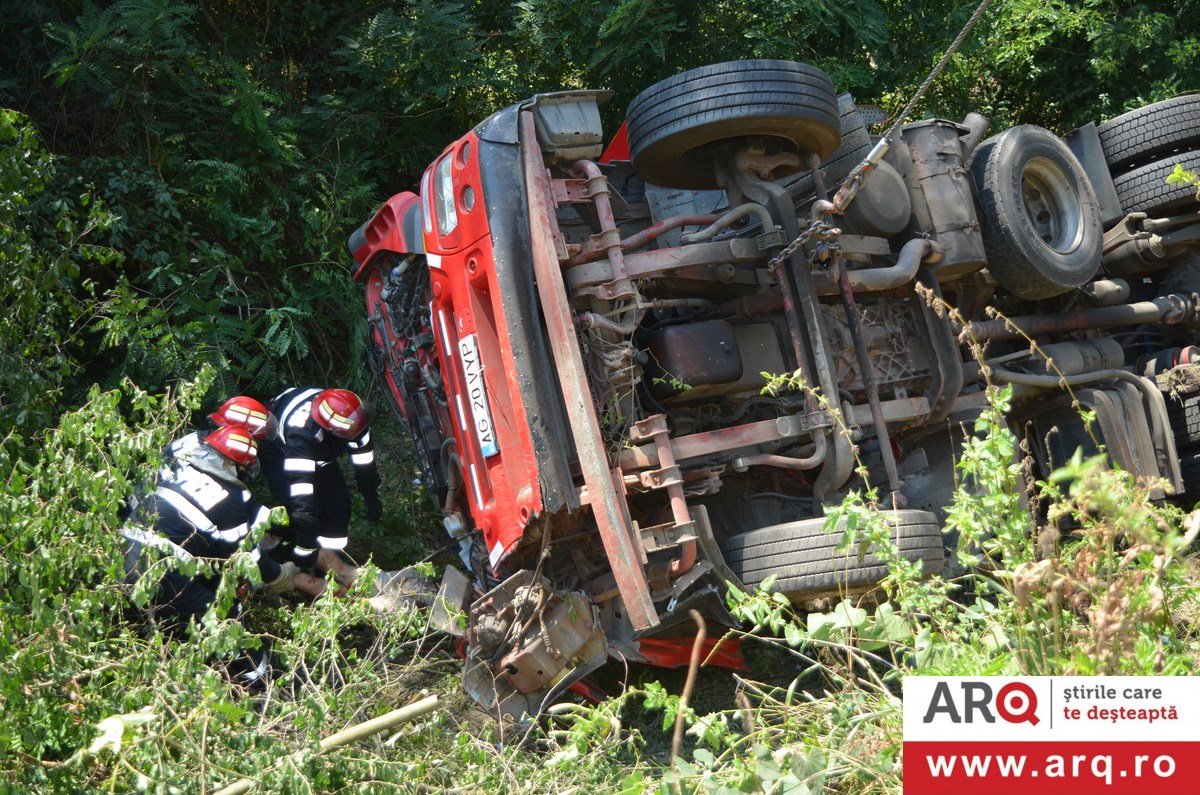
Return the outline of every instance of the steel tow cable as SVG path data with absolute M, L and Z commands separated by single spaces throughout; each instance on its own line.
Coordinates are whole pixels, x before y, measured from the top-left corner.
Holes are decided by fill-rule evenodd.
M 986 11 L 992 0 L 981 0 L 979 5 L 967 21 L 962 29 L 947 49 L 909 102 L 902 110 L 884 136 L 885 139 L 890 138 L 905 121 L 946 66 Z
M 832 213 L 841 214 L 865 184 L 870 173 L 882 159 L 890 147 L 892 138 L 913 111 L 989 7 L 993 0 L 982 0 L 909 101 L 900 112 L 885 133 L 863 160 L 851 171 L 837 191 L 832 201 Z M 813 237 L 827 237 L 831 228 L 827 222 L 815 218 L 811 224 L 773 258 L 769 261 L 768 266 L 773 270 Z M 832 229 L 834 236 L 841 230 Z

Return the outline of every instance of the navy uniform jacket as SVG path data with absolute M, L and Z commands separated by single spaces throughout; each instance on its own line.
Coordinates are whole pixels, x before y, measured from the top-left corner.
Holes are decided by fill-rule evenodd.
M 187 552 L 198 557 L 228 559 L 241 548 L 252 527 L 269 519 L 269 510 L 257 502 L 242 483 L 219 478 L 184 462 L 169 476 L 161 479 L 147 506 L 151 514 L 157 514 L 155 529 Z M 254 548 L 250 554 L 256 561 L 264 583 L 270 583 L 279 577 L 280 565 Z M 210 578 L 209 584 L 215 587 L 215 579 Z
M 289 514 L 291 528 L 301 537 L 316 537 L 322 548 L 339 549 L 345 546 L 345 538 L 328 538 L 321 536 L 318 518 L 318 494 L 316 488 L 318 470 L 337 466 L 337 459 L 349 450 L 359 492 L 363 494 L 376 494 L 380 484 L 369 427 L 354 439 L 344 439 L 322 428 L 311 416 L 313 400 L 323 389 L 298 387 L 285 391 L 274 399 L 272 406 L 279 423 L 279 436 L 274 440 L 263 442 L 260 448 L 260 461 L 273 486 L 284 483 L 287 493 L 275 493 L 276 498 L 284 501 Z

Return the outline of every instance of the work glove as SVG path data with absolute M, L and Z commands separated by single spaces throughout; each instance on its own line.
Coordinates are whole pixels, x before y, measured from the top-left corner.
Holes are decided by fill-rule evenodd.
M 264 589 L 269 592 L 275 594 L 282 594 L 291 593 L 296 590 L 295 577 L 299 570 L 295 563 L 288 561 L 280 564 L 280 573 L 278 577 L 271 582 L 264 585 Z
M 382 503 L 377 493 L 368 493 L 363 495 L 366 508 L 366 517 L 369 522 L 374 523 L 381 518 L 383 511 Z

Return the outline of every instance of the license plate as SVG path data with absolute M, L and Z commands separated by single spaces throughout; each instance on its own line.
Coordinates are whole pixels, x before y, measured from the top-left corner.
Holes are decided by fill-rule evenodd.
M 482 375 L 483 368 L 478 351 L 476 335 L 469 335 L 459 340 L 459 351 L 465 374 L 468 400 L 476 434 L 482 454 L 485 458 L 493 456 L 499 452 Z

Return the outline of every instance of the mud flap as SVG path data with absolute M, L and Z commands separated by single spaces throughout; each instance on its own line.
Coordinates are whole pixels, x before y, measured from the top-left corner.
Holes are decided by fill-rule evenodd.
M 1183 490 L 1178 456 L 1161 394 L 1156 391 L 1142 391 L 1132 384 L 1121 382 L 1107 388 L 1088 388 L 1076 390 L 1075 397 L 1081 405 L 1096 414 L 1096 423 L 1107 454 L 1114 464 L 1135 477 L 1140 483 L 1149 487 L 1152 498 L 1159 499 Z M 1078 446 L 1089 456 L 1097 452 L 1094 443 L 1079 419 L 1077 410 L 1064 397 L 1049 405 L 1040 404 L 1033 420 L 1036 441 L 1043 450 L 1044 464 L 1051 470 L 1068 460 Z

